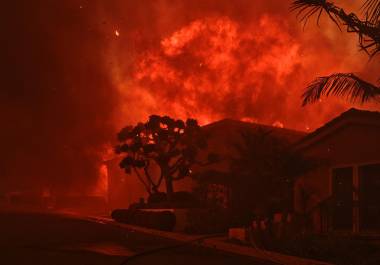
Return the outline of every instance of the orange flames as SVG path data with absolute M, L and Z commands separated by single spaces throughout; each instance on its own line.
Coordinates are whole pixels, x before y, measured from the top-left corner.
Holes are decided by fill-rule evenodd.
M 152 4 L 124 1 L 114 5 L 111 14 L 102 14 L 112 21 L 113 25 L 105 27 L 105 36 L 113 32 L 117 38 L 111 38 L 105 60 L 106 65 L 120 101 L 115 112 L 115 131 L 128 124 L 132 124 L 146 119 L 151 114 L 169 115 L 178 118 L 194 117 L 204 124 L 225 118 L 230 118 L 307 131 L 313 130 L 352 105 L 332 98 L 315 105 L 301 108 L 301 95 L 306 85 L 316 77 L 334 72 L 350 72 L 363 73 L 368 79 L 375 75 L 369 69 L 366 55 L 358 53 L 355 36 L 339 32 L 335 25 L 326 18 L 322 19 L 320 28 L 311 22 L 305 31 L 289 10 L 289 1 L 268 0 L 264 1 L 218 1 L 202 0 L 201 8 L 196 6 L 195 1 L 179 1 L 168 4 L 164 1 L 158 1 Z M 104 182 L 98 181 L 98 187 L 104 186 Z M 126 16 L 129 20 L 123 21 Z
M 149 114 L 148 111 L 165 112 L 171 115 L 184 118 L 189 116 L 196 117 L 202 124 L 228 116 L 235 118 L 249 118 L 258 120 L 253 111 L 255 103 L 265 98 L 268 80 L 265 76 L 269 77 L 273 85 L 284 85 L 288 76 L 302 63 L 298 42 L 288 34 L 280 29 L 280 20 L 273 21 L 264 15 L 257 24 L 252 24 L 243 28 L 235 21 L 227 17 L 213 17 L 196 20 L 169 35 L 161 40 L 158 49 L 150 50 L 138 55 L 135 61 L 135 70 L 126 90 L 135 90 L 135 96 L 142 99 L 140 110 L 148 110 L 145 116 Z M 275 88 L 270 94 L 277 93 Z
M 321 40 L 321 46 L 328 44 L 327 37 L 313 32 L 315 37 L 294 31 L 281 17 L 263 14 L 257 19 L 243 23 L 226 16 L 210 16 L 196 19 L 179 27 L 175 31 L 162 37 L 158 43 L 136 53 L 132 64 L 133 72 L 129 73 L 123 69 L 124 64 L 116 64 L 113 68 L 112 76 L 123 98 L 122 107 L 126 118 L 118 122 L 119 127 L 126 123 L 135 122 L 145 118 L 152 113 L 165 114 L 180 118 L 195 117 L 203 124 L 227 117 L 237 119 L 248 120 L 277 126 L 308 130 L 322 124 L 345 108 L 345 104 L 330 99 L 330 104 L 323 103 L 327 109 L 318 112 L 302 109 L 300 97 L 305 86 L 320 73 L 326 74 L 330 71 L 340 71 L 349 70 L 355 60 L 332 64 L 341 54 L 331 54 L 323 46 L 319 54 L 317 45 L 309 41 Z M 344 45 L 342 53 L 348 53 Z

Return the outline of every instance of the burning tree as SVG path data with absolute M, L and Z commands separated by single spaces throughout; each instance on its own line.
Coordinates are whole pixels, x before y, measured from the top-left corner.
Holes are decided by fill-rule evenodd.
M 325 12 L 329 17 L 338 27 L 345 26 L 348 32 L 354 33 L 358 35 L 359 47 L 372 57 L 380 52 L 380 0 L 368 0 L 364 1 L 362 8 L 364 15 L 364 19 L 360 19 L 355 13 L 346 13 L 345 10 L 337 6 L 332 2 L 324 0 L 298 0 L 293 1 L 291 9 L 298 11 L 298 15 L 305 24 L 313 15 L 317 14 L 317 24 L 319 21 L 322 13 Z M 352 73 L 335 73 L 328 76 L 320 77 L 315 80 L 307 87 L 303 97 L 303 106 L 317 101 L 324 95 L 326 96 L 333 95 L 346 97 L 352 101 L 360 100 L 363 103 L 370 100 L 380 100 L 380 87 L 372 84 L 361 79 Z
M 200 150 L 207 147 L 206 138 L 196 120 L 187 118 L 186 122 L 179 120 L 175 120 L 167 116 L 152 115 L 146 123 L 138 123 L 135 127 L 129 126 L 124 128 L 119 132 L 118 137 L 120 143 L 116 148 L 116 153 L 125 155 L 120 163 L 120 167 L 124 169 L 127 174 L 134 172 L 142 183 L 149 194 L 157 193 L 162 182 L 164 179 L 166 186 L 167 197 L 170 201 L 173 193 L 173 182 L 184 178 L 190 176 L 191 172 L 191 167 L 196 164 L 203 164 L 197 160 L 197 155 Z M 157 174 L 154 174 L 154 168 L 158 168 Z M 209 156 L 209 160 L 212 161 L 212 156 Z

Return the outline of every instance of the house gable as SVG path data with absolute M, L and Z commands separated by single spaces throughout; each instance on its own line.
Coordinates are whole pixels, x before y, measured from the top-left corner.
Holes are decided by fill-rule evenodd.
M 360 144 L 369 144 L 369 148 L 378 146 L 378 140 L 376 134 L 380 135 L 379 131 L 380 127 L 380 112 L 375 112 L 359 110 L 352 108 L 324 125 L 308 135 L 294 145 L 296 149 L 307 152 L 314 149 L 318 149 L 320 147 L 318 146 L 335 145 L 331 143 L 343 143 L 349 141 L 348 145 L 358 144 L 361 148 Z M 326 146 L 331 150 L 333 146 Z M 348 148 L 348 146 L 342 149 Z
M 298 211 L 308 213 L 312 218 L 315 230 L 321 232 L 322 230 L 331 228 L 331 223 L 323 221 L 325 216 L 320 211 L 328 200 L 332 197 L 337 184 L 342 185 L 342 180 L 336 181 L 337 176 L 342 177 L 339 172 L 343 170 L 349 170 L 351 173 L 350 180 L 346 183 L 351 183 L 353 190 L 359 191 L 360 187 L 359 172 L 364 166 L 378 164 L 380 163 L 380 113 L 352 109 L 342 114 L 307 136 L 303 139 L 294 145 L 295 148 L 310 157 L 324 161 L 320 166 L 297 180 L 294 189 L 294 208 Z M 351 208 L 347 210 L 347 216 L 352 216 L 352 231 L 356 232 L 359 231 L 360 223 L 358 220 L 358 208 Z M 352 193 L 352 200 L 359 200 L 358 192 L 347 191 Z M 332 220 L 333 216 L 327 216 L 328 220 Z
M 368 163 L 376 161 L 380 161 L 380 125 L 347 122 L 341 124 L 337 127 L 333 128 L 333 130 L 318 138 L 318 140 L 307 146 L 303 146 L 302 151 L 305 155 L 327 161 L 332 166 L 351 164 L 359 164 Z

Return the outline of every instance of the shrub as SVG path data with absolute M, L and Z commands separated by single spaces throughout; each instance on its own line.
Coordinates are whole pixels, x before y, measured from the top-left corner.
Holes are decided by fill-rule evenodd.
M 192 208 L 199 207 L 200 203 L 199 202 L 191 193 L 183 191 L 179 191 L 181 192 L 174 192 L 172 196 L 172 200 L 168 202 L 166 193 L 159 192 L 157 193 L 151 194 L 148 199 L 148 204 L 144 206 L 147 208 L 159 209 L 176 208 Z
M 148 203 L 150 204 L 154 203 L 158 203 L 167 201 L 167 197 L 166 193 L 162 192 L 155 192 L 157 193 L 153 193 L 149 195 L 148 199 Z
M 131 215 L 131 211 L 127 209 L 114 209 L 111 214 L 111 218 L 118 222 L 124 223 L 128 223 L 128 219 L 129 220 Z
M 167 211 L 154 212 L 138 210 L 134 210 L 128 209 L 129 210 L 121 209 L 117 209 L 112 212 L 111 216 L 115 221 L 128 224 L 146 227 L 149 228 L 167 231 L 172 231 L 176 223 L 175 215 L 171 212 Z
M 228 212 L 222 209 L 190 209 L 187 215 L 188 223 L 185 229 L 185 232 L 193 234 L 210 234 L 226 232 L 228 230 L 230 222 L 230 216 Z
M 168 231 L 172 231 L 176 223 L 176 219 L 175 215 L 171 212 L 167 211 L 162 212 L 154 213 L 154 215 L 151 220 L 154 222 L 151 225 L 152 228 L 157 228 L 161 230 Z
M 175 202 L 181 202 L 196 203 L 198 201 L 195 197 L 194 195 L 193 195 L 189 192 L 183 191 L 179 191 L 181 192 L 177 192 L 173 193 L 172 200 Z

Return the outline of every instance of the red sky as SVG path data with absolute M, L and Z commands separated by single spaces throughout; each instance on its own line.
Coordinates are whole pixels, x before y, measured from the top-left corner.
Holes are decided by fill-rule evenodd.
M 115 133 L 126 124 L 144 120 L 151 114 L 166 114 L 178 118 L 194 117 L 203 124 L 227 117 L 283 126 L 300 130 L 313 130 L 352 105 L 335 99 L 330 99 L 302 109 L 300 97 L 305 86 L 315 77 L 335 72 L 354 72 L 372 81 L 378 78 L 378 60 L 369 61 L 365 54 L 358 52 L 355 35 L 340 32 L 324 15 L 320 28 L 312 20 L 304 30 L 289 8 L 289 1 L 269 0 L 190 0 L 186 1 L 174 0 L 102 0 L 32 1 L 24 0 L 2 4 L 5 11 L 2 47 L 4 54 L 2 88 L 0 92 L 0 113 L 4 126 L 1 134 L 2 158 L 0 162 L 1 187 L 26 188 L 35 184 L 69 189 L 86 190 L 96 177 L 105 147 L 115 139 Z M 355 12 L 360 1 L 344 1 L 346 7 Z M 361 106 L 372 110 L 376 107 Z
M 227 117 L 248 120 L 268 124 L 282 124 L 286 127 L 302 130 L 313 130 L 352 105 L 338 100 L 330 99 L 314 106 L 302 108 L 300 98 L 305 86 L 315 77 L 335 72 L 354 72 L 372 80 L 376 80 L 375 61 L 369 63 L 365 54 L 358 52 L 355 36 L 340 32 L 327 17 L 323 17 L 321 27 L 317 27 L 315 19 L 311 21 L 304 30 L 293 13 L 289 13 L 289 1 L 157 1 L 149 5 L 145 3 L 131 9 L 125 4 L 115 4 L 112 8 L 120 10 L 112 19 L 112 26 L 103 28 L 112 34 L 113 30 L 118 30 L 119 36 L 115 35 L 105 58 L 110 61 L 110 76 L 121 97 L 122 115 L 116 114 L 116 125 L 145 119 L 152 112 L 185 118 L 192 115 L 203 124 Z M 346 1 L 346 7 L 354 11 L 358 1 Z M 129 21 L 138 21 L 137 25 L 131 26 Z M 133 12 L 125 15 L 121 10 Z

